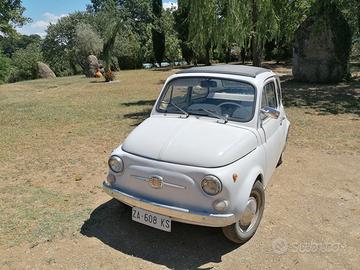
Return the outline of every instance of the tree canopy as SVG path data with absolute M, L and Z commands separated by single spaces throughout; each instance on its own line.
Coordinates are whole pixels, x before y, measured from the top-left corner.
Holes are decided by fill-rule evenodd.
M 113 70 L 142 67 L 144 63 L 160 63 L 167 60 L 171 65 L 184 60 L 189 64 L 210 64 L 214 62 L 245 61 L 252 61 L 253 65 L 260 66 L 264 59 L 269 60 L 274 59 L 278 61 L 289 60 L 292 56 L 294 34 L 301 24 L 307 17 L 316 2 L 335 3 L 344 15 L 351 28 L 353 35 L 353 48 L 358 48 L 354 55 L 360 56 L 360 2 L 356 0 L 199 0 L 178 0 L 178 9 L 164 10 L 161 0 L 91 0 L 85 11 L 73 13 L 48 26 L 45 38 L 35 35 L 18 35 L 14 29 L 30 20 L 23 16 L 24 8 L 20 0 L 5 0 L 0 2 L 0 57 L 2 65 L 0 81 L 18 80 L 22 78 L 30 78 L 29 72 L 22 73 L 17 70 L 24 52 L 31 54 L 28 59 L 41 59 L 53 69 L 57 76 L 62 76 L 82 73 L 89 54 L 95 54 L 108 70 Z
M 17 26 L 21 26 L 28 22 L 29 22 L 30 19 L 24 16 L 23 15 L 23 11 L 24 13 L 25 9 L 22 5 L 21 0 L 4 0 L 0 1 L 0 34 L 7 35 L 12 34 L 16 33 L 15 32 L 14 28 Z

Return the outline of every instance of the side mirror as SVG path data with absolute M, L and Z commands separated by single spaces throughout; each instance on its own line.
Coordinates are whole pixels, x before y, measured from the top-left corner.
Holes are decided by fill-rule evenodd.
M 280 115 L 280 112 L 277 110 L 273 108 L 267 106 L 261 109 L 260 110 L 261 113 L 267 117 L 269 117 L 273 119 L 278 119 Z

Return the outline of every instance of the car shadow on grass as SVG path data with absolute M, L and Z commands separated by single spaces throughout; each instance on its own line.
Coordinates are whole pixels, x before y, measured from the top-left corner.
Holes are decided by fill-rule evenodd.
M 161 231 L 138 223 L 131 220 L 131 208 L 120 203 L 113 199 L 97 207 L 91 214 L 89 219 L 85 221 L 81 229 L 81 234 L 90 237 L 95 237 L 107 245 L 123 253 L 143 259 L 157 264 L 164 265 L 172 269 L 198 269 L 203 265 L 212 262 L 217 263 L 221 262 L 221 257 L 226 254 L 239 247 L 228 241 L 223 235 L 221 229 L 197 226 L 174 222 L 172 224 L 172 232 L 170 233 Z

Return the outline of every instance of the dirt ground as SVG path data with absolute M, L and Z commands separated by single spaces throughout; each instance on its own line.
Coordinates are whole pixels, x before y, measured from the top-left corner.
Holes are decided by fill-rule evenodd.
M 360 78 L 336 85 L 311 85 L 292 82 L 288 67 L 271 66 L 278 72 L 282 73 L 283 93 L 287 112 L 292 125 L 284 162 L 276 171 L 266 191 L 266 206 L 262 222 L 255 236 L 246 244 L 240 247 L 227 241 L 219 229 L 175 223 L 170 234 L 131 221 L 130 210 L 108 197 L 100 188 L 107 171 L 107 158 L 111 152 L 139 122 L 146 118 L 164 79 L 174 71 L 125 71 L 118 75 L 118 82 L 107 84 L 79 77 L 61 78 L 51 81 L 34 81 L 0 86 L 0 269 L 241 269 L 359 269 L 360 261 L 360 171 Z

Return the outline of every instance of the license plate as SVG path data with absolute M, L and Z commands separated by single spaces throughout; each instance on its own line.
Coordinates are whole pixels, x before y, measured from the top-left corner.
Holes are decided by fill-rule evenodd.
M 161 230 L 169 232 L 171 232 L 171 218 L 161 215 L 142 209 L 134 207 L 132 209 L 132 220 L 152 227 Z

